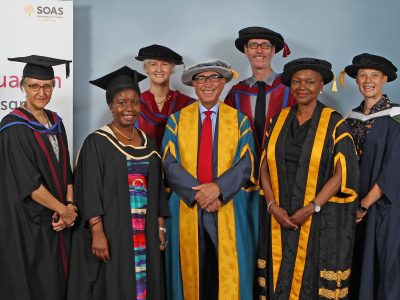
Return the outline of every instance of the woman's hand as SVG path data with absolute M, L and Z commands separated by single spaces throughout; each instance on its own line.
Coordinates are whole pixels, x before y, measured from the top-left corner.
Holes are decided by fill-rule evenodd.
M 108 242 L 107 238 L 103 230 L 103 227 L 101 222 L 96 224 L 91 228 L 92 232 L 92 253 L 101 260 L 105 262 L 111 261 L 110 260 L 110 256 Z
M 286 211 L 287 210 L 285 210 L 277 205 L 278 204 L 272 203 L 274 204 L 271 204 L 269 209 L 271 214 L 282 227 L 289 229 L 297 230 L 298 228 L 298 226 L 290 220 L 290 219 Z
M 308 205 L 297 210 L 290 218 L 291 222 L 299 226 L 303 225 L 306 220 L 314 213 L 314 207 L 312 204 L 308 204 Z
M 168 242 L 166 239 L 166 229 L 164 219 L 163 217 L 158 217 L 158 225 L 159 233 L 160 247 L 159 245 L 160 251 L 164 251 L 167 246 Z
M 70 204 L 64 206 L 62 210 L 59 212 L 60 220 L 62 220 L 65 224 L 68 227 L 73 226 L 73 224 L 77 217 L 76 207 L 74 205 Z
M 166 234 L 164 230 L 160 229 L 159 230 L 159 236 L 160 244 L 159 248 L 160 246 L 160 251 L 164 251 L 167 246 L 168 241 L 166 239 Z M 166 227 L 162 227 L 160 228 L 164 228 Z

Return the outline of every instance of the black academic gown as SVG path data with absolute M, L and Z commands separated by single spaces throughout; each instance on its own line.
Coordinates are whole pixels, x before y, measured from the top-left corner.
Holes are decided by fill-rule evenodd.
M 145 147 L 134 148 L 120 144 L 107 126 L 106 126 L 87 136 L 81 148 L 75 173 L 75 186 L 76 202 L 80 210 L 81 219 L 73 234 L 71 254 L 71 266 L 68 287 L 68 300 L 109 299 L 127 300 L 136 299 L 136 291 L 131 213 L 129 195 L 127 163 L 127 157 L 146 158 L 149 162 L 148 191 L 148 201 L 146 217 L 146 236 L 147 300 L 164 300 L 164 274 L 162 266 L 162 253 L 159 249 L 159 240 L 158 217 L 167 217 L 169 213 L 161 177 L 161 161 L 156 149 L 155 141 L 142 135 L 145 142 Z M 91 253 L 91 233 L 87 226 L 87 221 L 94 216 L 103 216 L 103 228 L 108 240 L 111 260 L 107 263 L 100 260 Z
M 315 213 L 296 231 L 283 228 L 264 210 L 264 217 L 260 220 L 258 260 L 257 259 L 258 283 L 257 294 L 268 299 L 316 299 L 338 295 L 343 299 L 348 298 L 348 283 L 351 270 L 351 262 L 355 228 L 355 213 L 359 173 L 354 145 L 345 122 L 338 113 L 318 102 L 309 125 L 300 156 L 294 182 L 290 190 L 287 174 L 285 145 L 289 130 L 296 113 L 297 106 L 285 109 L 272 121 L 266 134 L 265 149 L 262 160 L 266 157 L 275 200 L 279 200 L 279 205 L 286 210 L 289 216 L 293 215 L 296 211 L 311 202 L 334 173 L 335 162 L 341 162 L 342 180 L 340 191 L 325 204 L 319 213 Z
M 388 300 L 400 299 L 400 164 L 400 124 L 393 118 L 389 116 L 383 116 L 375 119 L 373 124 L 366 137 L 363 154 L 360 160 L 360 199 L 364 198 L 376 182 L 385 195 L 370 207 L 364 219 L 357 227 L 357 236 L 354 253 L 352 288 L 354 293 L 352 299 L 379 300 L 383 299 Z
M 53 212 L 31 199 L 29 195 L 42 184 L 60 201 L 64 201 L 67 191 L 67 187 L 72 181 L 66 134 L 61 120 L 55 113 L 45 111 L 53 124 L 58 120 L 57 133 L 58 142 L 60 149 L 58 162 L 46 134 L 38 132 L 47 128 L 38 124 L 36 119 L 28 112 L 23 109 L 17 109 L 2 119 L 0 126 L 0 250 L 0 299 L 37 300 L 58 300 L 64 299 L 67 267 L 67 254 L 69 230 L 65 230 L 61 233 L 56 233 L 51 226 Z

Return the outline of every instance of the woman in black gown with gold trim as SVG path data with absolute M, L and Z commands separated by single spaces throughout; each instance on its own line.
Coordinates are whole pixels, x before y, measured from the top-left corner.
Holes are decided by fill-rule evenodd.
M 162 182 L 161 161 L 155 141 L 147 137 L 144 132 L 133 127 L 140 110 L 139 102 L 140 92 L 138 84 L 145 76 L 127 67 L 123 67 L 90 83 L 106 90 L 106 98 L 114 119 L 111 123 L 97 130 L 86 138 L 81 148 L 75 173 L 76 201 L 81 210 L 82 218 L 78 229 L 73 236 L 71 275 L 68 292 L 68 299 L 122 299 L 151 299 L 155 300 L 164 299 L 164 280 L 161 251 L 166 248 L 164 219 L 169 213 Z
M 351 258 L 355 226 L 355 216 L 358 176 L 357 161 L 353 141 L 348 131 L 346 124 L 339 114 L 318 101 L 318 97 L 324 85 L 333 79 L 330 62 L 312 58 L 300 58 L 286 64 L 280 81 L 290 87 L 297 104 L 291 108 L 283 109 L 271 122 L 266 133 L 264 149 L 261 159 L 261 182 L 265 195 L 265 210 L 266 218 L 261 218 L 259 243 L 258 262 L 258 294 L 261 299 L 315 299 L 319 298 L 334 299 L 330 297 L 346 298 L 348 294 L 348 280 L 351 269 Z

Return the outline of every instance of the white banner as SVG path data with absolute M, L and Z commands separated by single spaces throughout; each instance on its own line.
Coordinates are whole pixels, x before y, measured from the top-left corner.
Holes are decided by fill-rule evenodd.
M 17 107 L 24 101 L 25 97 L 19 86 L 22 74 L 24 63 L 10 62 L 6 58 L 34 55 L 42 55 L 57 58 L 73 60 L 73 1 L 54 1 L 1 0 L 0 17 L 0 28 L 2 28 L 0 52 L 0 119 Z M 65 64 L 54 67 L 56 79 L 56 85 L 50 102 L 46 108 L 57 112 L 63 120 L 67 132 L 70 151 L 72 154 L 73 114 L 73 64 L 72 62 L 70 78 L 66 79 Z

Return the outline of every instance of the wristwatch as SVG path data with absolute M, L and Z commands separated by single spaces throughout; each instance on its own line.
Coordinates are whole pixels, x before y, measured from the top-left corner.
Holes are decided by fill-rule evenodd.
M 319 206 L 314 200 L 312 202 L 311 200 L 311 204 L 314 206 L 314 212 L 315 212 L 317 213 L 321 211 L 321 206 Z
M 361 202 L 358 207 L 359 211 L 363 213 L 367 213 L 368 212 L 368 208 L 365 207 L 361 205 Z

